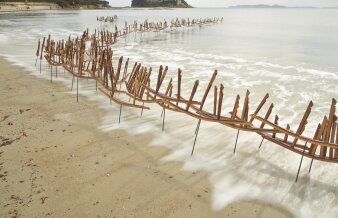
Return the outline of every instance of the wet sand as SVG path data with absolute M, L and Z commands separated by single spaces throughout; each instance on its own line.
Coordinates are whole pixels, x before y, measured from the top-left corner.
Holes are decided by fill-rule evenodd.
M 159 160 L 171 152 L 162 146 L 149 146 L 151 135 L 131 135 L 124 131 L 101 132 L 97 130 L 106 112 L 98 107 L 97 103 L 81 96 L 76 104 L 76 96 L 69 93 L 69 88 L 58 82 L 39 79 L 29 74 L 22 68 L 14 66 L 0 57 L 0 200 L 0 217 L 268 217 L 293 217 L 288 211 L 268 203 L 255 200 L 245 200 L 229 205 L 221 211 L 212 211 L 212 187 L 208 181 L 208 175 L 204 172 L 183 171 L 181 162 L 163 162 Z

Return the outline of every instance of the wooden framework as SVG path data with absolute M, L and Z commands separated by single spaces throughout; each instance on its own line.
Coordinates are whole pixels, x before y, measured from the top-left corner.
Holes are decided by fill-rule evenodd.
M 117 19 L 118 21 L 118 19 L 117 15 L 112 16 L 114 17 L 108 16 L 97 16 L 96 19 L 98 22 L 102 22 L 106 23 L 110 22 L 111 23 L 115 22 Z
M 236 96 L 232 111 L 225 113 L 223 109 L 224 85 L 214 85 L 218 71 L 215 70 L 206 87 L 200 100 L 195 100 L 199 85 L 199 80 L 196 80 L 189 95 L 185 97 L 182 94 L 182 71 L 178 68 L 177 77 L 177 85 L 173 84 L 174 79 L 170 78 L 167 86 L 163 87 L 164 81 L 168 73 L 168 67 L 159 66 L 156 81 L 151 83 L 152 68 L 147 68 L 138 63 L 133 64 L 132 71 L 128 73 L 129 58 L 125 62 L 123 57 L 120 57 L 115 68 L 113 62 L 113 51 L 110 46 L 116 42 L 118 38 L 130 33 L 129 29 L 134 31 L 158 30 L 169 24 L 163 23 L 159 24 L 145 23 L 138 26 L 136 22 L 132 27 L 126 25 L 126 30 L 121 33 L 116 29 L 115 34 L 108 31 L 96 31 L 92 36 L 87 29 L 80 38 L 57 41 L 53 41 L 50 35 L 41 42 L 39 39 L 36 55 L 36 61 L 40 57 L 40 73 L 42 56 L 46 59 L 51 69 L 51 82 L 52 80 L 52 67 L 62 67 L 73 76 L 72 83 L 73 88 L 74 78 L 77 78 L 77 94 L 78 92 L 78 79 L 90 79 L 96 81 L 96 88 L 111 101 L 120 105 L 119 123 L 121 118 L 122 106 L 137 108 L 141 109 L 141 116 L 144 109 L 151 109 L 144 104 L 157 103 L 162 109 L 163 125 L 162 130 L 164 130 L 165 116 L 165 111 L 170 110 L 188 115 L 198 120 L 191 155 L 193 155 L 201 122 L 214 122 L 238 130 L 234 150 L 235 154 L 240 131 L 256 132 L 262 139 L 259 148 L 261 148 L 263 141 L 267 140 L 300 155 L 301 159 L 296 179 L 297 182 L 303 158 L 306 157 L 312 159 L 309 173 L 311 169 L 313 160 L 323 161 L 333 163 L 338 163 L 338 126 L 336 112 L 336 100 L 332 99 L 329 115 L 328 113 L 318 125 L 312 137 L 305 136 L 304 133 L 313 104 L 312 100 L 305 111 L 301 121 L 296 130 L 292 131 L 290 125 L 283 127 L 279 124 L 279 115 L 271 116 L 274 104 L 266 105 L 269 95 L 265 94 L 251 115 L 249 111 L 250 101 L 250 90 L 246 91 L 243 103 L 240 110 L 240 95 Z M 219 22 L 221 19 L 197 20 L 191 20 L 172 21 L 171 26 L 185 26 Z M 213 91 L 213 103 L 211 111 L 206 110 L 205 103 Z M 86 48 L 86 42 L 92 43 L 90 49 Z M 265 105 L 265 114 L 261 113 Z

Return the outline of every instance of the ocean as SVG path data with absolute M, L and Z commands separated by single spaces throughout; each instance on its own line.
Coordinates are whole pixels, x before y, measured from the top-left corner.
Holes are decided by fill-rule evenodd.
M 281 126 L 291 125 L 291 129 L 296 130 L 309 101 L 313 99 L 314 105 L 304 134 L 312 137 L 318 124 L 324 115 L 328 115 L 332 98 L 338 98 L 338 9 L 196 9 L 122 9 L 118 10 L 46 11 L 0 13 L 0 54 L 14 63 L 26 67 L 34 76 L 49 78 L 49 67 L 44 63 L 42 76 L 35 64 L 35 53 L 38 40 L 49 34 L 58 39 L 66 39 L 69 35 L 78 36 L 88 28 L 92 32 L 96 28 L 113 30 L 114 24 L 96 22 L 96 16 L 119 16 L 117 25 L 122 27 L 125 22 L 142 21 L 169 21 L 174 18 L 191 18 L 224 17 L 223 23 L 185 28 L 181 30 L 131 35 L 113 46 L 115 64 L 120 56 L 130 59 L 131 63 L 140 62 L 145 66 L 152 67 L 155 73 L 161 65 L 169 67 L 169 76 L 176 77 L 178 68 L 182 69 L 184 95 L 187 97 L 195 81 L 200 80 L 200 88 L 196 98 L 201 96 L 214 70 L 218 69 L 218 77 L 215 83 L 225 85 L 224 93 L 223 112 L 231 111 L 236 95 L 240 95 L 242 104 L 246 90 L 251 90 L 249 115 L 266 93 L 270 94 L 269 102 L 275 105 L 273 115 L 278 114 Z M 182 161 L 184 165 L 183 170 L 205 170 L 208 174 L 208 178 L 213 187 L 211 206 L 214 210 L 219 210 L 233 202 L 250 199 L 264 201 L 286 208 L 297 217 L 338 217 L 338 189 L 337 164 L 327 163 L 315 161 L 310 175 L 307 171 L 311 161 L 308 157 L 304 159 L 298 183 L 294 182 L 301 156 L 268 142 L 258 149 L 261 139 L 256 134 L 240 132 L 236 155 L 233 151 L 237 131 L 218 124 L 202 122 L 194 154 L 190 157 L 197 120 L 182 114 L 166 111 L 165 132 L 162 132 L 161 108 L 154 105 L 140 117 L 140 110 L 131 108 L 123 108 L 121 125 L 118 125 L 119 105 L 110 104 L 108 99 L 95 92 L 94 82 L 80 81 L 80 93 L 100 102 L 107 111 L 100 126 L 96 127 L 103 131 L 111 131 L 115 129 L 124 129 L 134 134 L 145 133 L 153 135 L 151 146 L 165 146 L 172 150 L 170 154 L 160 161 Z M 58 78 L 70 87 L 71 77 L 61 72 Z M 207 107 L 212 107 L 210 98 Z M 0 70 L 0 75 L 7 73 Z

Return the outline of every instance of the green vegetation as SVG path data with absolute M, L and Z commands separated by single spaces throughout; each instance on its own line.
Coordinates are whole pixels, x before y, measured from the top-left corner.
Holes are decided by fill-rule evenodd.
M 0 4 L 2 2 L 8 3 L 15 2 L 27 2 L 27 3 L 31 2 L 35 2 L 54 3 L 59 5 L 60 7 L 65 8 L 69 8 L 81 6 L 90 6 L 105 7 L 109 7 L 109 3 L 108 1 L 100 0 L 29 0 L 0 0 Z
M 179 1 L 175 0 L 132 0 L 132 7 L 192 7 L 184 0 Z M 178 3 L 179 2 L 181 3 Z

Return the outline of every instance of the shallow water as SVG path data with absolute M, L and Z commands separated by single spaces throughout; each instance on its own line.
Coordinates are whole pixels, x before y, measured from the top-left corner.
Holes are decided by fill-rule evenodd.
M 116 62 L 120 55 L 152 67 L 156 72 L 160 64 L 169 66 L 169 75 L 176 77 L 178 66 L 183 70 L 183 85 L 187 91 L 191 90 L 195 80 L 200 79 L 200 96 L 215 68 L 219 72 L 216 84 L 222 83 L 225 87 L 225 96 L 223 111 L 230 111 L 236 95 L 240 94 L 243 101 L 246 88 L 251 91 L 250 106 L 254 109 L 266 92 L 270 93 L 269 103 L 275 103 L 274 113 L 278 114 L 282 125 L 291 124 L 292 129 L 296 129 L 309 101 L 313 100 L 315 104 L 305 134 L 313 136 L 316 125 L 329 110 L 331 98 L 338 98 L 338 53 L 338 10 L 330 9 L 187 9 L 161 10 L 143 9 L 138 10 L 124 9 L 125 10 L 53 11 L 0 13 L 0 54 L 20 65 L 25 65 L 33 73 L 40 76 L 35 65 L 35 51 L 38 39 L 49 34 L 57 38 L 66 38 L 70 34 L 76 36 L 86 29 L 92 30 L 97 27 L 112 29 L 113 25 L 96 23 L 96 16 L 119 16 L 118 26 L 134 20 L 142 21 L 146 19 L 158 21 L 178 17 L 224 17 L 224 21 L 220 24 L 189 28 L 179 31 L 159 33 L 146 33 L 141 36 L 131 36 L 115 45 L 114 53 Z M 140 110 L 123 108 L 121 125 L 117 125 L 119 109 L 118 105 L 110 105 L 109 101 L 95 92 L 94 82 L 80 81 L 80 93 L 102 102 L 108 113 L 99 128 L 106 132 L 120 127 L 138 133 L 146 132 L 154 135 L 153 145 L 165 145 L 173 151 L 164 161 L 179 160 L 185 162 L 184 169 L 191 170 L 206 170 L 213 186 L 211 206 L 217 211 L 232 202 L 244 199 L 256 199 L 270 202 L 288 209 L 297 217 L 336 217 L 338 213 L 338 192 L 337 165 L 315 161 L 311 174 L 307 174 L 310 160 L 305 158 L 298 183 L 294 182 L 300 160 L 300 156 L 266 141 L 259 151 L 258 147 L 261 139 L 256 134 L 240 133 L 236 154 L 232 154 L 237 131 L 212 123 L 202 123 L 195 150 L 194 157 L 190 156 L 197 120 L 181 114 L 166 111 L 165 132 L 162 132 L 161 108 L 154 105 L 140 117 Z M 60 72 L 58 79 L 70 85 L 71 77 Z M 44 69 L 43 77 L 49 78 L 47 65 L 43 65 Z

